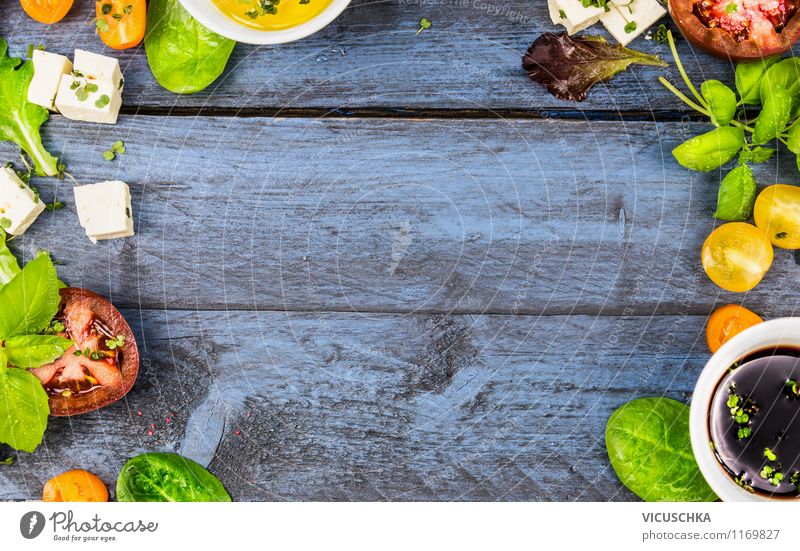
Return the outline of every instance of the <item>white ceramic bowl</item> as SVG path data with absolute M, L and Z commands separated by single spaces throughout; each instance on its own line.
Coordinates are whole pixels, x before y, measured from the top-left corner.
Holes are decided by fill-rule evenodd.
M 274 31 L 260 30 L 246 27 L 236 22 L 221 12 L 211 0 L 180 0 L 181 4 L 192 16 L 209 29 L 221 35 L 239 42 L 261 45 L 268 44 L 279 44 L 295 41 L 306 37 L 324 28 L 340 15 L 349 4 L 351 0 L 333 0 L 327 8 L 317 16 L 303 24 L 286 29 Z
M 779 318 L 761 323 L 742 332 L 723 345 L 710 359 L 704 368 L 697 382 L 691 404 L 690 415 L 690 430 L 693 452 L 702 473 L 712 490 L 724 501 L 773 501 L 763 495 L 750 493 L 739 486 L 727 475 L 715 457 L 709 445 L 711 439 L 709 431 L 708 414 L 716 387 L 733 363 L 759 350 L 781 346 L 800 348 L 800 318 Z

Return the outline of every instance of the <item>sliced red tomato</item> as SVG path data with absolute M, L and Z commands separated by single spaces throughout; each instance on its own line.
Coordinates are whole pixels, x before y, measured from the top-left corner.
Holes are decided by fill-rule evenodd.
M 35 20 L 47 24 L 53 24 L 64 18 L 71 8 L 73 4 L 73 0 L 20 0 L 21 6 L 28 15 Z
M 61 290 L 62 306 L 59 316 L 65 328 L 65 335 L 76 343 L 53 363 L 31 370 L 39 378 L 48 394 L 51 416 L 65 416 L 86 413 L 118 401 L 130 390 L 137 378 L 139 366 L 139 354 L 134 335 L 129 326 L 117 309 L 107 300 L 85 289 L 69 288 Z
M 96 0 L 97 31 L 103 42 L 111 48 L 121 50 L 134 47 L 140 44 L 144 38 L 146 22 L 146 0 Z

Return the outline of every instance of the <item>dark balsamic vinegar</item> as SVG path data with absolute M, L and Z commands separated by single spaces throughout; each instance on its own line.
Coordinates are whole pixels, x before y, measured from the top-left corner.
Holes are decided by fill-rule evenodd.
M 776 497 L 797 497 L 799 489 L 796 484 L 800 477 L 800 399 L 787 382 L 794 381 L 800 383 L 800 349 L 788 348 L 767 349 L 753 354 L 736 363 L 717 385 L 709 414 L 709 428 L 716 457 L 728 474 L 740 485 L 751 491 Z

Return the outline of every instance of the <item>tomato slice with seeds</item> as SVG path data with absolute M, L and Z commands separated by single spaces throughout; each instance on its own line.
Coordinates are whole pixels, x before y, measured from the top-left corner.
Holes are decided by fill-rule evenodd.
M 40 380 L 48 394 L 51 416 L 67 416 L 80 414 L 95 410 L 115 402 L 125 396 L 135 382 L 139 367 L 139 356 L 135 338 L 129 326 L 117 309 L 107 300 L 85 289 L 69 288 L 61 290 L 62 306 L 58 317 L 65 327 L 65 336 L 73 340 L 75 344 L 53 363 L 31 370 Z
M 53 24 L 63 19 L 73 6 L 73 0 L 19 0 L 23 9 L 30 17 L 39 22 L 46 24 Z

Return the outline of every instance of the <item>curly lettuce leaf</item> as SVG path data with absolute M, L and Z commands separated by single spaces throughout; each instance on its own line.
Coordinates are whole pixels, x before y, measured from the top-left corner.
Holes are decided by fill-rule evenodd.
M 590 88 L 599 82 L 606 82 L 618 73 L 625 70 L 632 64 L 666 67 L 666 63 L 656 56 L 647 54 L 618 45 L 609 44 L 604 38 L 597 36 L 569 37 L 566 32 L 558 34 L 545 33 L 535 40 L 523 58 L 522 65 L 531 80 L 545 86 L 552 95 L 561 100 L 584 101 Z
M 6 234 L 4 230 L 0 229 L 0 287 L 12 280 L 15 276 L 21 272 L 18 261 L 6 244 Z
M 33 76 L 33 64 L 29 61 L 23 62 L 19 59 L 7 56 L 8 42 L 0 37 L 0 140 L 14 142 L 32 158 L 35 164 L 37 176 L 56 176 L 59 172 L 57 159 L 46 150 L 40 137 L 40 127 L 49 117 L 49 112 L 42 107 L 27 101 L 27 90 Z

